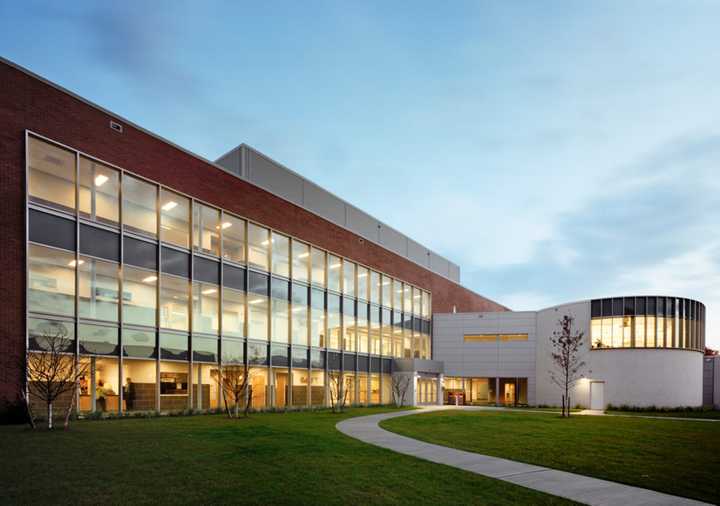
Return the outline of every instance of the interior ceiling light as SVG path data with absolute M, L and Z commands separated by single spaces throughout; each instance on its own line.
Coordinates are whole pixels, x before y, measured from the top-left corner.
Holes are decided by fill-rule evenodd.
M 68 266 L 73 267 L 77 266 L 75 265 L 80 265 L 84 264 L 84 260 L 78 260 L 80 261 L 73 260 L 68 263 Z
M 178 206 L 177 202 L 173 201 L 170 201 L 162 205 L 162 210 L 167 211 L 169 211 L 173 209 Z
M 157 276 L 148 276 L 142 280 L 142 282 L 147 283 L 149 283 L 157 281 Z
M 100 187 L 108 181 L 108 176 L 102 174 L 98 174 L 95 178 L 94 182 L 96 187 Z

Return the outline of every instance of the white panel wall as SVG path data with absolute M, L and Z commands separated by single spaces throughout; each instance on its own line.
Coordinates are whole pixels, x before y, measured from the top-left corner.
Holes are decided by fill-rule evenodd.
M 303 179 L 297 175 L 290 172 L 261 155 L 251 150 L 248 157 L 249 166 L 248 175 L 248 180 L 254 184 L 268 190 L 277 195 L 299 206 L 303 206 Z
M 407 257 L 407 238 L 402 234 L 391 227 L 381 224 L 379 231 L 379 236 L 380 244 L 386 248 L 404 257 Z
M 379 239 L 378 234 L 378 222 L 369 215 L 358 209 L 350 205 L 346 205 L 346 227 L 351 231 L 359 235 L 377 243 Z
M 442 273 L 447 277 L 453 279 L 450 275 L 450 262 L 444 258 L 431 252 L 429 260 L 430 260 L 430 269 L 435 272 Z
M 407 242 L 408 244 L 408 258 L 413 261 L 425 267 L 429 267 L 429 261 L 428 250 L 418 243 L 408 238 Z
M 346 213 L 344 204 L 331 194 L 318 186 L 305 180 L 304 185 L 304 206 L 309 210 L 339 225 L 344 227 L 346 222 Z

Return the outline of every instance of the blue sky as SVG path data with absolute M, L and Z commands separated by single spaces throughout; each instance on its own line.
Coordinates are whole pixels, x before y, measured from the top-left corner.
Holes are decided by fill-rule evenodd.
M 151 3 L 128 1 L 103 6 L 98 2 L 0 2 L 0 54 L 203 156 L 212 159 L 244 141 L 460 264 L 464 284 L 515 309 L 534 309 L 581 298 L 635 294 L 668 294 L 697 298 L 708 305 L 708 344 L 720 348 L 720 138 L 720 2 L 680 2 L 345 2 Z

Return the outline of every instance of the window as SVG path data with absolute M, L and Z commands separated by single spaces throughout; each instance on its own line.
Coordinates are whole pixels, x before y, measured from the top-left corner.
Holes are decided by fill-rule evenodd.
M 80 318 L 86 318 L 118 322 L 119 289 L 119 271 L 117 263 L 99 260 L 88 257 L 80 257 L 78 268 L 78 287 L 79 293 L 78 310 Z
M 498 338 L 498 334 L 464 334 L 464 342 L 481 342 L 485 343 L 490 342 L 496 342 Z
M 429 320 L 431 317 L 430 294 L 423 291 L 422 294 L 422 317 Z
M 325 286 L 326 276 L 325 259 L 326 255 L 324 251 L 315 248 L 311 248 L 312 269 L 311 276 L 312 284 L 323 287 Z
M 341 345 L 341 328 L 340 305 L 340 296 L 335 294 L 328 294 L 327 307 L 327 329 L 328 341 L 327 346 L 334 349 L 340 349 Z
M 366 267 L 358 266 L 357 273 L 357 297 L 362 300 L 367 301 L 368 299 L 369 277 L 369 271 Z
M 392 280 L 388 276 L 382 275 L 381 278 L 381 301 L 382 305 L 389 308 L 392 307 Z
M 645 328 L 645 316 L 636 316 L 634 320 L 635 329 L 634 332 L 634 347 L 645 347 L 645 337 L 646 333 Z
M 148 358 L 156 358 L 156 336 L 155 331 L 148 331 L 126 328 L 122 330 L 123 354 L 125 357 Z
M 308 345 L 308 289 L 306 286 L 293 283 L 292 288 L 292 321 L 291 325 L 292 333 L 292 344 Z
M 157 246 L 152 243 L 136 239 L 129 237 L 125 237 L 123 241 L 123 259 L 124 263 L 152 270 L 157 270 Z
M 190 255 L 187 253 L 163 246 L 161 250 L 161 271 L 175 275 L 190 278 Z
M 264 271 L 268 271 L 269 263 L 268 257 L 269 253 L 269 246 L 270 242 L 268 230 L 248 222 L 248 259 L 249 265 Z
M 403 311 L 403 305 L 402 300 L 403 290 L 401 281 L 394 280 L 392 290 L 393 288 L 393 308 L 397 311 Z
M 381 310 L 382 322 L 382 355 L 387 356 L 393 356 L 393 345 L 392 347 L 393 337 L 391 321 L 391 313 L 389 309 L 384 308 Z
M 80 354 L 105 355 L 112 355 L 117 356 L 119 353 L 118 327 L 108 327 L 96 325 L 82 324 L 78 324 L 78 334 L 80 350 Z
M 202 362 L 217 363 L 218 359 L 218 340 L 213 338 L 209 338 L 193 336 L 192 339 L 192 351 L 193 361 Z
M 343 264 L 343 294 L 348 296 L 355 297 L 355 286 L 356 266 L 357 265 L 344 259 Z
M 528 334 L 525 334 L 519 333 L 517 334 L 501 334 L 500 336 L 500 340 L 505 342 L 520 341 L 528 341 Z
M 49 340 L 53 340 L 55 345 L 61 346 L 62 351 L 73 352 L 75 341 L 75 332 L 73 323 L 68 321 L 57 321 L 35 318 L 28 318 L 27 329 L 28 327 L 29 348 L 32 350 L 48 350 L 50 346 Z
M 292 242 L 292 274 L 293 280 L 308 282 L 310 279 L 309 268 L 310 270 L 310 249 L 308 245 L 294 240 Z
M 290 276 L 289 267 L 290 241 L 288 237 L 272 232 L 272 273 L 286 278 Z
M 161 240 L 168 243 L 184 248 L 189 248 L 190 242 L 190 200 L 187 198 L 163 188 L 161 188 L 160 206 L 161 210 Z
M 421 296 L 419 288 L 412 287 L 413 307 L 413 314 L 419 317 L 421 314 Z
M 357 325 L 357 350 L 361 353 L 368 353 L 369 346 L 368 339 L 368 304 L 358 301 L 357 304 L 357 315 L 356 319 Z
M 252 293 L 248 295 L 248 336 L 252 338 L 264 340 L 268 339 L 268 296 Z
M 311 289 L 311 316 L 310 341 L 312 346 L 320 347 L 324 347 L 327 345 L 325 337 L 326 336 L 325 323 L 325 292 L 318 289 Z
M 380 345 L 381 341 L 380 330 L 380 308 L 376 306 L 370 306 L 370 353 L 375 354 L 380 354 Z
M 284 280 L 273 278 L 271 281 L 271 292 L 272 296 L 271 305 L 271 340 L 275 342 L 284 343 L 289 343 L 289 283 Z
M 119 221 L 119 172 L 96 161 L 81 157 L 79 171 L 79 212 L 81 217 L 91 220 L 111 225 L 117 225 Z
M 370 292 L 369 299 L 371 303 L 380 304 L 380 285 L 380 274 L 374 271 L 370 271 Z
M 28 311 L 74 316 L 75 310 L 75 274 L 76 262 L 74 254 L 29 243 L 28 248 Z
M 81 223 L 79 233 L 80 231 L 80 253 L 88 255 L 118 262 L 120 259 L 120 238 L 119 234 L 103 229 Z
M 143 325 L 155 327 L 156 323 L 156 304 L 157 284 L 158 278 L 157 273 L 124 265 L 122 270 L 123 274 L 123 322 L 127 324 Z
M 231 215 L 224 213 L 221 226 L 222 236 L 223 257 L 227 260 L 240 263 L 245 263 L 245 254 L 246 240 L 245 233 L 246 221 Z
M 188 294 L 189 288 L 189 284 L 188 280 L 164 274 L 162 274 L 160 288 L 160 327 L 178 330 L 189 331 L 189 298 Z
M 408 314 L 412 313 L 412 302 L 413 304 L 411 293 L 411 289 L 410 285 L 403 284 L 403 311 Z
M 341 286 L 341 274 L 342 263 L 340 258 L 332 255 L 328 255 L 328 268 L 327 275 L 328 289 L 338 292 L 340 292 Z
M 222 344 L 222 364 L 244 364 L 244 342 L 228 339 L 223 339 Z
M 188 360 L 189 356 L 188 351 L 188 336 L 184 334 L 178 334 L 167 332 L 160 332 L 160 347 L 161 359 L 180 360 Z M 169 393 L 167 392 L 161 392 L 162 393 Z
M 245 292 L 225 287 L 223 290 L 223 305 L 222 328 L 223 335 L 237 337 L 245 337 L 245 331 L 244 327 L 245 321 Z
M 128 231 L 153 237 L 157 236 L 157 187 L 154 185 L 133 177 L 123 174 L 122 180 L 123 216 L 123 226 Z
M 75 206 L 76 154 L 70 151 L 29 136 L 28 141 L 28 163 L 29 169 L 28 188 L 30 201 L 74 213 Z
M 219 256 L 220 248 L 220 235 L 221 231 L 220 214 L 219 210 L 199 203 L 195 201 L 193 211 L 193 247 L 196 252 Z
M 29 241 L 36 242 L 68 250 L 75 251 L 76 247 L 76 224 L 74 220 L 73 221 L 51 214 L 39 211 L 33 209 L 29 209 L 28 217 L 29 233 Z
M 192 285 L 193 295 L 193 332 L 204 333 L 218 335 L 219 329 L 219 287 L 214 284 L 193 281 Z
M 157 409 L 156 400 L 157 385 L 156 362 L 148 360 L 127 360 L 123 362 L 123 388 L 125 407 L 127 411 L 148 411 Z
M 342 302 L 343 316 L 342 320 L 343 336 L 343 348 L 347 351 L 356 351 L 355 310 L 355 301 L 345 297 Z

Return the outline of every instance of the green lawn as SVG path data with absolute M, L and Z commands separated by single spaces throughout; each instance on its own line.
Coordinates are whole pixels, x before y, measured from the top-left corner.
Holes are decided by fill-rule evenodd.
M 681 411 L 635 411 L 613 410 L 606 410 L 607 414 L 619 415 L 665 417 L 712 419 L 720 419 L 720 410 L 703 410 Z
M 0 487 L 3 504 L 52 503 L 72 504 L 125 503 L 152 503 L 326 504 L 571 504 L 566 501 L 521 487 L 395 453 L 359 442 L 338 432 L 334 425 L 345 417 L 372 414 L 388 409 L 353 409 L 344 415 L 320 412 L 251 415 L 250 419 L 230 420 L 221 415 L 75 422 L 68 432 L 31 431 L 21 427 L 0 426 Z
M 565 420 L 556 415 L 527 412 L 513 412 L 441 411 L 432 413 L 401 417 L 381 422 L 381 426 L 391 431 L 433 443 L 597 477 L 716 503 L 720 503 L 720 423 L 699 421 L 658 420 L 627 417 L 574 416 Z

